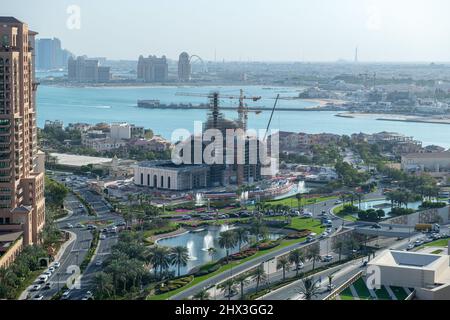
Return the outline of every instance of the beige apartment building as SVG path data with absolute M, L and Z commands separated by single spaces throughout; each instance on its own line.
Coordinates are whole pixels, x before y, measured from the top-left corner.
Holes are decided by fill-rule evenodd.
M 12 17 L 0 17 L 0 240 L 0 266 L 10 264 L 11 256 L 15 257 L 18 252 L 10 252 L 20 250 L 22 246 L 40 242 L 39 235 L 45 223 L 44 172 L 38 172 L 36 164 L 37 144 L 35 94 L 37 87 L 34 76 L 34 56 L 33 52 L 36 33 L 29 30 L 26 24 Z

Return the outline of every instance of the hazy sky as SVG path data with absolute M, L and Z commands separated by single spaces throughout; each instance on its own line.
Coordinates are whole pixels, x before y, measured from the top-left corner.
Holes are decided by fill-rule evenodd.
M 105 56 L 112 59 L 136 59 L 141 54 L 163 54 L 176 59 L 181 51 L 197 54 L 205 59 L 213 60 L 217 51 L 217 60 L 288 61 L 335 61 L 339 59 L 352 60 L 358 45 L 360 61 L 450 61 L 450 1 L 446 0 L 141 0 L 1 0 L 0 15 L 12 15 L 26 22 L 43 37 L 57 37 L 61 39 L 64 47 L 77 54 L 86 54 L 90 56 Z M 78 5 L 81 10 L 81 29 L 69 29 L 66 24 L 69 16 L 66 9 L 71 5 Z

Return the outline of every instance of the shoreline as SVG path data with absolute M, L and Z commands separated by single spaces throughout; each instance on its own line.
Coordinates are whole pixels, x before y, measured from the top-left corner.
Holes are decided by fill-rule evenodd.
M 414 123 L 437 124 L 450 125 L 450 117 L 446 118 L 437 118 L 411 115 L 393 114 L 368 113 L 358 112 L 354 113 L 348 112 L 345 113 L 339 113 L 335 115 L 336 117 L 354 119 L 363 118 L 367 118 L 372 119 L 378 121 L 401 122 Z

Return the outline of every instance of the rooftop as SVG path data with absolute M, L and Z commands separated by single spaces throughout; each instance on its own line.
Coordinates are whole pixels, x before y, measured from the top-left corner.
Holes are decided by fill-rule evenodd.
M 8 16 L 0 16 L 0 23 L 22 23 L 22 22 L 14 17 Z
M 377 265 L 382 265 L 386 266 L 399 267 L 419 269 L 428 269 L 435 270 L 438 266 L 442 262 L 446 261 L 447 257 L 442 255 L 428 254 L 414 252 L 398 251 L 392 250 L 388 250 L 383 253 L 371 261 L 370 264 Z
M 198 165 L 177 165 L 175 164 L 171 161 L 146 161 L 139 163 L 139 167 L 158 168 L 175 171 L 188 171 L 194 169 L 203 168 L 207 168 L 210 166 L 204 164 Z

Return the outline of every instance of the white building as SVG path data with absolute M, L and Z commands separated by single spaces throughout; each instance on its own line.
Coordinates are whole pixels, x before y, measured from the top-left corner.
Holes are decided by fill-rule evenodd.
M 379 280 L 381 285 L 414 288 L 416 292 L 416 298 L 422 300 L 450 300 L 450 262 L 448 254 L 443 255 L 429 254 L 401 251 L 387 250 L 376 257 L 368 264 L 370 268 L 375 268 L 379 273 Z
M 438 152 L 434 153 L 417 153 L 409 154 L 402 156 L 402 162 L 401 160 L 402 169 L 406 171 L 416 171 L 439 172 L 450 172 L 450 152 Z
M 110 138 L 116 140 L 120 140 L 125 139 L 123 140 L 131 139 L 132 135 L 132 127 L 130 124 L 126 123 L 112 123 L 110 127 Z

